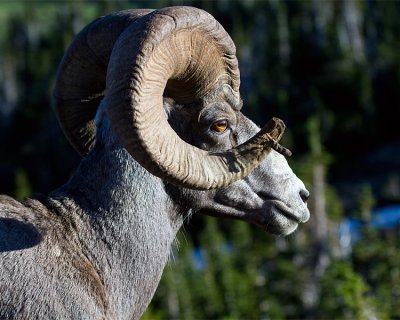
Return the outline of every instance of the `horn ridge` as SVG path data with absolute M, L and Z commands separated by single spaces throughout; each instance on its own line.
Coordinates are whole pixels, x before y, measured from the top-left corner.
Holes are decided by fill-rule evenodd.
M 105 90 L 107 66 L 115 41 L 126 27 L 141 17 L 154 11 L 150 9 L 142 9 L 138 10 L 127 10 L 99 18 L 88 25 L 77 35 L 65 54 L 59 66 L 52 98 L 52 105 L 64 133 L 76 151 L 81 155 L 85 155 L 92 149 L 95 140 L 96 130 L 94 119 L 97 109 L 104 95 Z
M 212 16 L 200 9 L 185 7 L 173 7 L 154 11 L 128 27 L 116 42 L 110 61 L 107 76 L 108 111 L 112 127 L 129 153 L 144 167 L 152 173 L 170 182 L 191 188 L 206 189 L 218 187 L 233 181 L 224 158 L 211 155 L 182 141 L 168 124 L 162 105 L 164 91 L 179 104 L 186 104 L 192 102 L 217 86 L 227 84 L 234 88 L 239 89 L 239 73 L 234 44 L 226 32 Z M 142 37 L 138 36 L 142 31 Z
M 181 140 L 168 123 L 163 106 L 163 97 L 165 93 L 179 104 L 189 104 L 201 98 L 211 91 L 227 86 L 231 89 L 235 99 L 239 97 L 240 76 L 233 41 L 219 23 L 205 11 L 190 7 L 171 7 L 158 10 L 133 10 L 110 15 L 97 20 L 84 29 L 76 38 L 64 57 L 59 69 L 54 95 L 55 110 L 65 134 L 78 152 L 85 155 L 93 146 L 96 129 L 93 119 L 100 101 L 104 95 L 108 98 L 106 110 L 113 130 L 132 157 L 151 173 L 171 183 L 194 189 L 208 189 L 222 187 L 249 174 L 270 151 L 271 147 L 281 151 L 274 129 L 266 126 L 253 138 L 241 145 L 226 152 L 213 154 L 192 146 Z M 107 65 L 106 73 L 103 65 Z

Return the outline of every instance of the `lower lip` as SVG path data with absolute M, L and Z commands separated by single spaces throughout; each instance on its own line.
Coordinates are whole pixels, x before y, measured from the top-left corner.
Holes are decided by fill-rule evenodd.
M 275 207 L 277 209 L 288 219 L 293 221 L 297 223 L 301 223 L 300 219 L 296 216 L 294 215 L 293 210 L 282 202 L 278 200 L 271 200 L 272 203 Z

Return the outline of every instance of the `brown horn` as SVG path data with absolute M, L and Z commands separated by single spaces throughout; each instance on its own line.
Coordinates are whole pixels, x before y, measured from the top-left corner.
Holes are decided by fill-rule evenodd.
M 207 189 L 224 186 L 247 175 L 262 161 L 272 148 L 281 151 L 285 150 L 277 143 L 284 129 L 284 125 L 267 125 L 256 136 L 237 148 L 218 154 L 212 154 L 189 145 L 180 139 L 168 124 L 162 105 L 164 92 L 181 104 L 191 102 L 222 86 L 229 86 L 238 100 L 240 79 L 234 44 L 227 33 L 213 17 L 199 9 L 187 7 L 174 7 L 155 11 L 147 10 L 130 10 L 101 18 L 93 22 L 80 33 L 65 55 L 60 67 L 54 95 L 55 109 L 65 134 L 78 152 L 85 154 L 92 148 L 95 135 L 94 117 L 105 90 L 108 101 L 107 111 L 110 117 L 112 127 L 129 153 L 150 172 L 170 182 L 190 188 Z
M 195 101 L 217 87 L 228 84 L 239 96 L 239 73 L 234 44 L 229 36 L 218 22 L 209 14 L 199 9 L 187 7 L 175 7 L 155 11 L 130 25 L 118 39 L 113 50 L 107 74 L 107 90 L 108 104 L 107 111 L 110 117 L 112 127 L 129 153 L 144 167 L 153 174 L 175 184 L 196 189 L 207 189 L 221 187 L 241 178 L 250 173 L 269 152 L 272 146 L 279 147 L 276 142 L 271 144 L 271 135 L 276 128 L 268 125 L 255 137 L 244 144 L 227 152 L 212 154 L 192 146 L 182 141 L 169 125 L 162 106 L 164 91 L 179 103 L 183 104 Z M 284 132 L 283 122 L 278 131 Z
M 62 129 L 69 141 L 79 154 L 86 155 L 94 145 L 96 130 L 94 119 L 98 107 L 104 95 L 108 62 L 115 41 L 126 27 L 137 19 L 149 13 L 154 10 L 128 10 L 102 17 L 94 21 L 87 26 L 77 35 L 65 54 L 59 66 L 53 96 L 53 107 Z

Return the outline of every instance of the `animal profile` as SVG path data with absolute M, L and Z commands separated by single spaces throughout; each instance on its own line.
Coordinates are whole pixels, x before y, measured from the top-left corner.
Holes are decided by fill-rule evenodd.
M 67 183 L 45 196 L 17 201 L 5 195 L 0 196 L 0 319 L 139 319 L 152 299 L 167 261 L 171 245 L 185 218 L 193 214 L 204 214 L 247 221 L 275 234 L 287 235 L 309 219 L 307 200 L 309 193 L 290 168 L 284 156 L 291 152 L 278 143 L 285 129 L 282 119 L 273 118 L 261 129 L 241 113 L 242 103 L 239 91 L 240 77 L 234 44 L 225 30 L 211 15 L 200 9 L 189 7 L 172 7 L 156 10 L 128 10 L 107 15 L 92 22 L 77 35 L 67 51 L 59 67 L 53 97 L 54 108 L 63 132 L 82 158 L 80 165 Z

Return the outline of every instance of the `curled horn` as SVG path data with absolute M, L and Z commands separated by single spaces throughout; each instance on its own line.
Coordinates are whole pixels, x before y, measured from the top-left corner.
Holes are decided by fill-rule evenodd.
M 95 142 L 96 128 L 94 118 L 99 105 L 104 96 L 108 62 L 115 42 L 126 27 L 141 17 L 154 10 L 129 10 L 99 18 L 88 25 L 77 35 L 65 54 L 59 66 L 53 96 L 53 106 L 62 129 L 67 138 L 76 151 L 81 155 L 87 154 L 92 148 Z
M 64 111 L 58 111 L 59 117 L 67 136 L 77 150 L 83 153 L 88 151 L 93 142 L 95 129 L 92 122 L 99 100 L 105 93 L 108 99 L 107 111 L 113 128 L 123 145 L 133 158 L 151 173 L 167 181 L 181 186 L 198 189 L 210 189 L 224 186 L 249 174 L 267 155 L 272 148 L 282 152 L 286 150 L 277 143 L 285 129 L 282 121 L 273 121 L 268 124 L 253 138 L 237 147 L 222 153 L 210 153 L 192 146 L 181 140 L 168 123 L 163 107 L 163 94 L 169 95 L 179 104 L 185 104 L 198 100 L 209 92 L 228 85 L 232 90 L 232 94 L 239 98 L 240 79 L 234 44 L 229 36 L 219 23 L 209 14 L 199 9 L 188 7 L 171 7 L 150 12 L 142 11 L 109 16 L 109 22 L 95 22 L 85 30 L 82 42 L 97 44 L 103 49 L 90 48 L 100 62 L 95 67 L 102 65 L 103 69 L 95 71 L 100 80 L 94 80 L 92 92 L 81 97 L 77 94 L 71 98 L 64 94 L 56 109 L 69 109 L 69 115 L 61 119 L 60 114 L 66 115 Z M 88 75 L 84 75 L 82 80 L 78 75 L 86 69 L 82 66 L 72 67 L 75 80 L 86 83 Z M 104 39 L 99 39 L 108 24 L 116 24 L 115 30 Z M 76 49 L 74 56 L 81 60 L 75 64 L 85 65 L 87 57 Z M 59 102 L 62 87 L 59 80 L 55 96 Z M 67 55 L 64 64 L 71 61 Z M 107 72 L 103 70 L 108 60 Z M 61 70 L 69 67 L 62 64 Z M 87 118 L 81 116 L 81 112 L 86 114 Z

